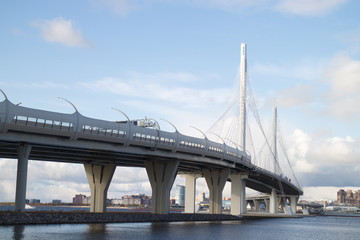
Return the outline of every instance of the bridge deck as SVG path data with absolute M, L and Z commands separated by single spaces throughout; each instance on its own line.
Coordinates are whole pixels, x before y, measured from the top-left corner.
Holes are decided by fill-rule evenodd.
M 238 148 L 210 141 L 206 138 L 197 138 L 183 135 L 178 132 L 167 132 L 156 129 L 151 129 L 135 125 L 129 121 L 119 122 L 114 122 L 88 118 L 77 112 L 73 114 L 65 114 L 17 106 L 6 100 L 0 103 L 0 157 L 17 159 L 17 146 L 24 144 L 32 146 L 29 158 L 31 160 L 50 161 L 76 163 L 89 163 L 100 164 L 113 163 L 118 166 L 143 167 L 145 162 L 150 160 L 163 161 L 179 161 L 178 172 L 188 172 L 201 173 L 205 169 L 230 169 L 232 173 L 242 172 L 249 175 L 245 186 L 266 193 L 270 193 L 272 189 L 276 189 L 280 193 L 291 195 L 302 195 L 302 190 L 284 177 L 267 171 L 252 164 L 250 155 Z

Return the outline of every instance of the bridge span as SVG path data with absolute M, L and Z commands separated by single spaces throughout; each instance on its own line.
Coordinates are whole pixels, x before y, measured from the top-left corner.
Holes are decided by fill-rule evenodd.
M 34 160 L 63 162 L 84 164 L 85 170 L 91 190 L 91 212 L 105 212 L 106 195 L 116 166 L 141 167 L 146 168 L 152 189 L 153 213 L 169 213 L 169 194 L 177 173 L 186 174 L 186 212 L 194 212 L 195 191 L 194 187 L 196 178 L 200 176 L 205 177 L 210 193 L 210 213 L 221 213 L 222 190 L 227 180 L 232 182 L 232 214 L 242 214 L 245 210 L 245 186 L 261 192 L 273 195 L 275 200 L 278 196 L 284 195 L 297 197 L 303 192 L 287 178 L 258 167 L 251 163 L 251 158 L 249 154 L 238 147 L 215 142 L 205 138 L 197 138 L 184 135 L 177 131 L 169 132 L 140 125 L 144 123 L 127 120 L 115 122 L 89 118 L 82 115 L 76 110 L 73 114 L 67 114 L 34 109 L 15 105 L 6 98 L 0 104 L 0 157 L 18 159 L 16 198 L 16 209 L 23 212 L 25 203 L 28 159 Z M 274 206 L 272 211 L 276 211 L 276 206 Z
M 104 212 L 106 208 L 106 201 L 107 191 L 114 173 L 117 166 L 140 167 L 145 168 L 152 188 L 152 209 L 153 213 L 165 214 L 169 212 L 169 201 L 171 188 L 178 173 L 185 175 L 186 182 L 185 203 L 185 212 L 193 213 L 195 209 L 195 194 L 196 178 L 204 177 L 208 186 L 210 194 L 210 213 L 222 213 L 222 192 L 226 182 L 231 180 L 231 213 L 235 215 L 243 214 L 246 210 L 245 188 L 247 187 L 270 195 L 269 204 L 270 213 L 276 213 L 279 208 L 279 198 L 290 198 L 290 204 L 294 207 L 298 197 L 302 192 L 301 187 L 293 183 L 290 179 L 277 171 L 276 144 L 272 171 L 267 170 L 252 163 L 250 154 L 245 150 L 246 116 L 246 44 L 241 44 L 240 117 L 241 127 L 241 147 L 234 143 L 229 144 L 210 141 L 204 133 L 204 138 L 197 138 L 181 134 L 177 130 L 173 132 L 161 131 L 156 121 L 150 119 L 136 120 L 131 120 L 124 114 L 127 120 L 114 122 L 91 118 L 81 115 L 73 104 L 75 110 L 74 114 L 68 114 L 34 109 L 16 105 L 10 102 L 4 92 L 5 100 L 0 103 L 0 157 L 18 159 L 15 205 L 16 210 L 24 211 L 26 191 L 27 171 L 28 160 L 50 161 L 76 163 L 83 164 L 91 191 L 90 212 Z

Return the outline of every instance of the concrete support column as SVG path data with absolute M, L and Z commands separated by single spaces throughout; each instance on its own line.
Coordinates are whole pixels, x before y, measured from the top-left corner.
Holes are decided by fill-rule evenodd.
M 284 208 L 286 204 L 286 198 L 284 198 L 280 196 L 281 197 L 276 198 L 278 199 L 277 208 L 279 210 L 281 211 L 279 212 L 284 212 Z
M 186 174 L 184 175 L 185 179 L 185 207 L 184 212 L 187 213 L 195 213 L 195 199 L 196 187 L 196 183 L 197 175 L 193 174 Z
M 270 200 L 268 199 L 264 199 L 265 205 L 265 210 L 266 212 L 270 212 Z
M 209 197 L 209 213 L 212 214 L 221 214 L 222 212 L 222 192 L 229 175 L 230 171 L 230 169 L 223 169 L 221 170 L 203 170 L 203 174 L 204 176 L 209 189 L 210 196 Z
M 234 215 L 240 215 L 246 212 L 246 191 L 245 193 L 246 187 L 245 180 L 248 176 L 249 175 L 239 174 L 232 174 L 231 176 L 230 174 L 231 184 L 231 214 Z
M 299 197 L 297 196 L 290 196 L 290 208 L 292 209 L 292 213 L 295 214 L 296 212 L 296 208 Z
M 254 200 L 248 200 L 250 201 L 245 201 L 247 202 L 246 206 L 249 205 L 250 205 L 250 211 L 255 211 L 255 205 Z
M 277 213 L 278 207 L 278 203 L 277 194 L 275 189 L 273 189 L 270 196 L 269 207 L 269 212 L 274 214 Z
M 31 146 L 25 145 L 19 145 L 17 148 L 18 159 L 17 174 L 16 187 L 15 206 L 15 210 L 17 211 L 24 212 L 25 210 L 26 188 L 27 182 L 28 160 L 31 149 Z
M 259 212 L 260 206 L 260 200 L 253 200 L 255 211 L 255 212 Z
M 169 162 L 147 161 L 145 164 L 146 169 L 152 189 L 152 213 L 161 214 L 168 214 L 170 209 L 170 191 L 176 178 L 177 170 L 179 163 L 178 161 Z
M 84 166 L 91 192 L 90 205 L 90 212 L 99 212 L 101 213 L 106 211 L 107 192 L 116 168 L 115 164 L 98 165 L 92 164 L 84 164 Z

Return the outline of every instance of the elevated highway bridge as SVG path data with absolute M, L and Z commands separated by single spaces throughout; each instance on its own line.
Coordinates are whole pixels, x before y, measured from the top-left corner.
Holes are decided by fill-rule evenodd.
M 157 171 L 161 165 L 168 172 L 170 167 L 174 173 L 165 181 L 173 182 L 177 173 L 199 175 L 204 176 L 209 175 L 223 181 L 230 180 L 232 175 L 246 175 L 245 186 L 264 193 L 271 194 L 274 189 L 278 195 L 284 194 L 294 196 L 302 194 L 301 189 L 294 185 L 289 179 L 261 168 L 251 163 L 251 156 L 246 152 L 236 147 L 211 141 L 205 138 L 197 138 L 184 135 L 178 132 L 168 132 L 146 127 L 139 126 L 130 121 L 120 122 L 113 122 L 85 117 L 78 112 L 67 114 L 52 112 L 18 106 L 5 99 L 0 105 L 0 158 L 6 158 L 19 159 L 19 170 L 27 167 L 27 159 L 33 160 L 78 163 L 88 166 L 102 166 L 103 170 L 100 175 L 104 175 L 105 166 L 113 166 L 111 172 L 115 166 L 138 167 L 145 167 L 149 171 Z M 18 181 L 26 181 L 26 174 L 24 170 L 18 173 Z M 93 211 L 104 211 L 102 204 L 98 209 L 94 207 Z M 18 207 L 22 206 L 25 199 L 17 203 Z M 90 170 L 93 176 L 94 167 Z M 154 174 L 166 175 L 162 172 Z M 225 171 L 224 177 L 220 174 Z M 17 193 L 21 190 L 18 186 Z M 89 182 L 97 180 L 89 179 Z
M 293 207 L 302 191 L 300 187 L 292 182 L 289 177 L 275 171 L 270 171 L 255 165 L 251 160 L 251 156 L 245 149 L 245 139 L 240 147 L 234 143 L 229 144 L 210 141 L 204 133 L 204 138 L 198 138 L 184 135 L 177 131 L 171 132 L 160 130 L 157 122 L 151 119 L 131 120 L 123 113 L 127 120 L 115 122 L 91 118 L 81 115 L 73 104 L 75 112 L 71 114 L 61 113 L 29 108 L 13 104 L 1 90 L 5 98 L 0 104 L 0 158 L 18 159 L 15 210 L 24 211 L 25 202 L 28 160 L 52 161 L 83 164 L 91 191 L 91 200 L 90 212 L 105 212 L 107 191 L 114 173 L 117 166 L 134 167 L 141 167 L 146 169 L 152 189 L 152 211 L 156 213 L 165 214 L 169 212 L 170 191 L 177 174 L 184 174 L 186 181 L 185 206 L 185 212 L 195 212 L 195 194 L 196 178 L 204 177 L 209 188 L 210 196 L 210 213 L 221 213 L 222 192 L 226 181 L 231 181 L 232 214 L 239 215 L 246 211 L 245 188 L 247 187 L 270 195 L 270 212 L 275 213 L 278 209 L 278 198 L 290 197 Z M 242 44 L 242 80 L 246 81 L 245 49 Z M 245 105 L 242 101 L 240 111 L 243 117 L 242 128 L 245 138 Z

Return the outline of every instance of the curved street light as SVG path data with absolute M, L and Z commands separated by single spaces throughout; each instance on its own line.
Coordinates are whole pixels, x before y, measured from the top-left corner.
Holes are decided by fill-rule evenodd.
M 176 139 L 175 143 L 174 147 L 175 146 L 173 150 L 171 151 L 176 152 L 179 142 L 178 140 L 179 138 L 179 132 L 174 124 L 173 124 L 169 121 L 165 119 L 161 118 L 159 119 L 162 120 L 168 123 L 175 129 Z
M 216 136 L 222 140 L 223 142 L 223 158 L 225 158 L 226 146 L 226 144 L 223 138 L 217 134 L 216 134 L 212 132 L 208 132 Z
M 162 120 L 170 124 L 175 130 L 175 132 L 179 132 L 178 131 L 175 125 L 173 124 L 169 121 L 165 119 L 161 118 L 159 119 Z
M 57 98 L 65 101 L 71 105 L 75 110 L 75 112 L 79 112 L 78 111 L 74 104 L 68 100 L 64 98 L 60 97 Z
M 207 147 L 208 143 L 208 139 L 205 133 L 199 129 L 193 126 L 190 126 L 190 127 L 195 129 L 199 131 L 204 136 L 205 140 L 205 147 L 204 151 L 203 156 L 205 156 L 205 151 L 207 151 L 208 145 Z
M 4 91 L 0 89 L 0 91 L 4 97 L 6 101 L 7 99 L 8 101 L 8 99 Z
M 118 109 L 113 107 L 112 109 L 117 111 L 124 115 L 127 119 L 128 120 L 128 124 L 129 132 L 126 144 L 127 147 L 129 144 L 129 142 L 131 134 L 131 122 L 128 116 L 122 111 Z
M 190 127 L 195 129 L 201 133 L 204 137 L 206 140 L 207 138 L 207 137 L 205 133 L 199 129 L 193 126 L 190 126 Z
M 225 140 L 220 136 L 219 135 L 212 132 L 209 132 L 209 133 L 214 135 L 221 139 L 223 142 L 223 144 L 225 144 Z
M 75 114 L 74 112 L 76 119 L 76 125 L 74 127 L 74 133 L 72 137 L 71 136 L 71 140 L 74 140 L 78 137 L 76 136 L 78 131 L 81 131 L 77 128 L 79 128 L 79 116 L 81 115 L 78 111 L 74 104 L 68 100 L 64 98 L 60 97 L 57 98 L 67 102 L 68 103 L 75 109 Z

